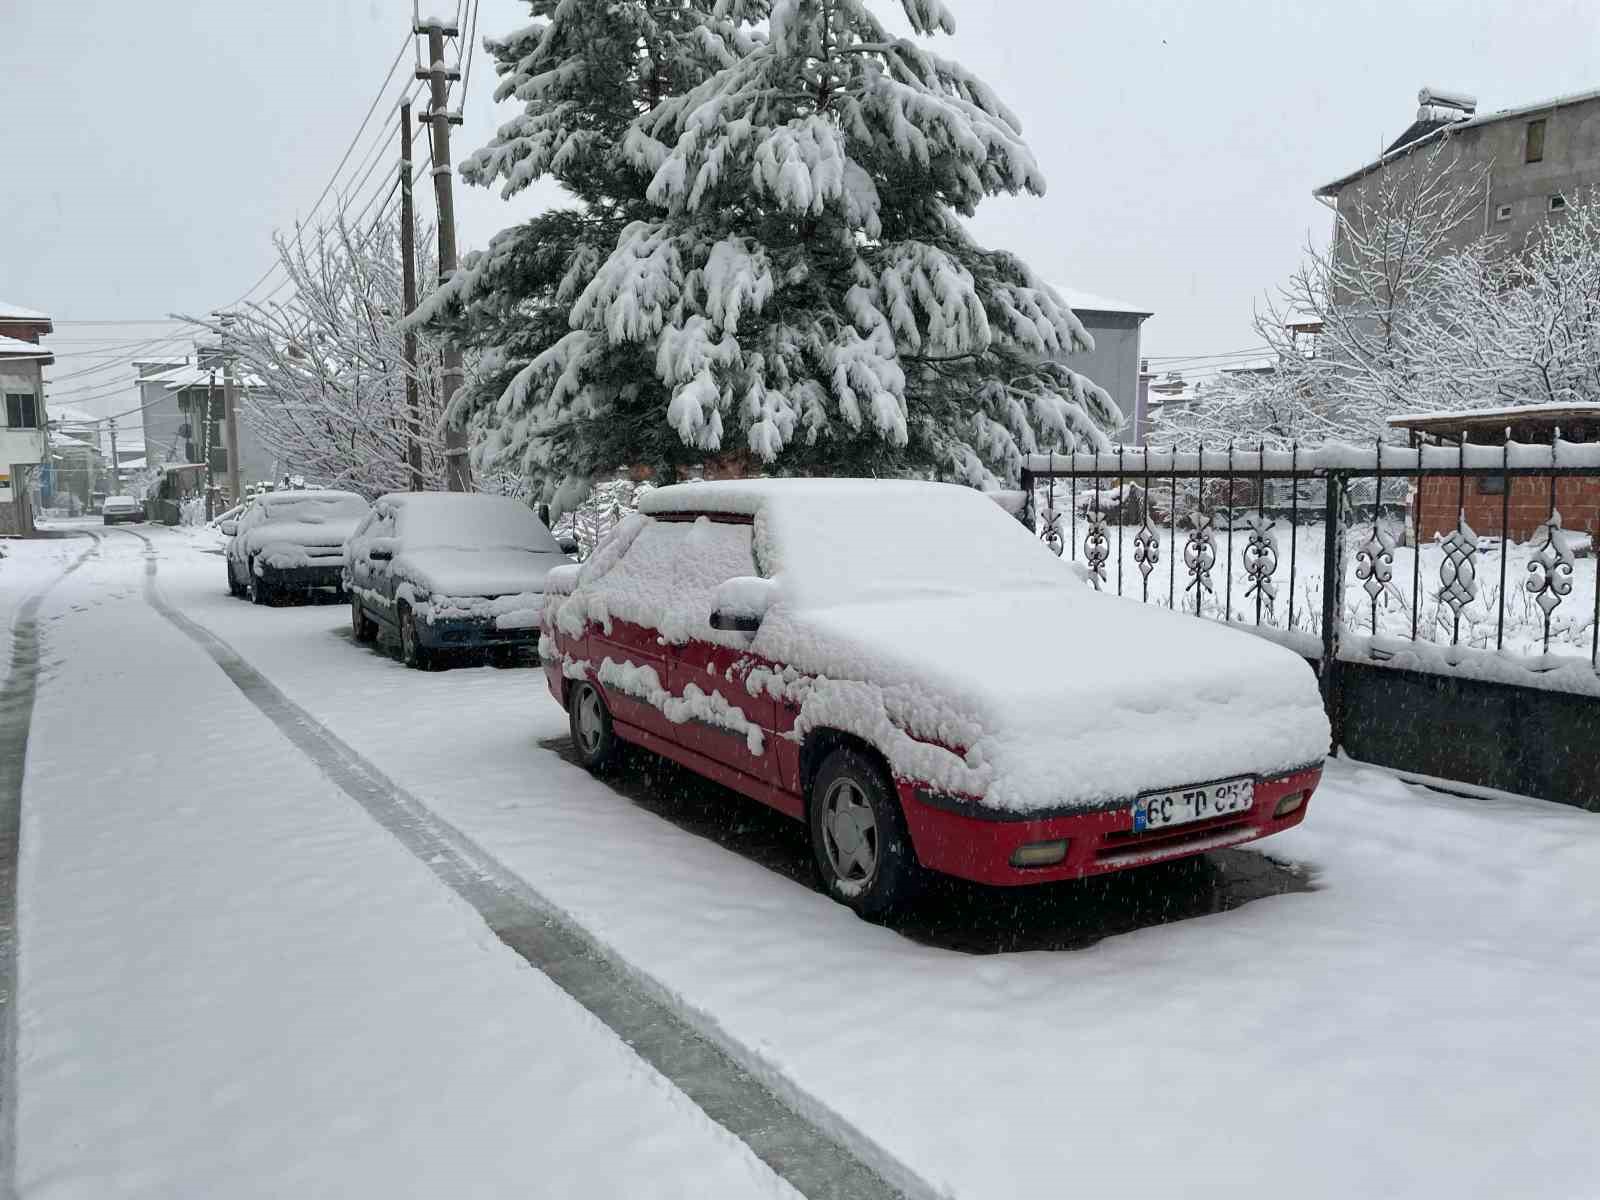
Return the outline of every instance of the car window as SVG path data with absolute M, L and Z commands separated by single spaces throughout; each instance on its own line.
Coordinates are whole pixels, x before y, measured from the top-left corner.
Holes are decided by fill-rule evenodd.
M 609 616 L 656 628 L 669 642 L 681 643 L 694 639 L 743 645 L 740 635 L 711 630 L 709 620 L 715 590 L 728 579 L 756 574 L 750 524 L 717 522 L 702 516 L 692 521 L 646 520 L 613 567 L 591 583 Z

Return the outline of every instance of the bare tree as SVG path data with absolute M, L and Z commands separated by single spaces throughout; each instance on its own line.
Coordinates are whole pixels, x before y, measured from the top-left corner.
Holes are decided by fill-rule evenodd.
M 1156 435 L 1184 443 L 1246 439 L 1281 445 L 1293 439 L 1365 440 L 1382 434 L 1389 416 L 1415 409 L 1430 390 L 1428 348 L 1437 339 L 1441 293 L 1452 276 L 1450 262 L 1469 245 L 1483 251 L 1472 222 L 1482 213 L 1484 169 L 1458 162 L 1456 149 L 1447 139 L 1427 152 L 1414 154 L 1376 172 L 1340 198 L 1332 244 L 1325 249 L 1308 246 L 1305 261 L 1281 290 L 1256 312 L 1255 329 L 1269 349 L 1271 369 L 1224 374 L 1195 402 L 1165 414 Z M 1302 332 L 1321 328 L 1313 340 Z
M 443 408 L 439 353 L 420 339 L 416 373 L 418 404 L 414 414 L 408 406 L 400 324 L 404 314 L 398 223 L 388 216 L 367 227 L 356 227 L 341 213 L 338 223 L 314 236 L 302 231 L 275 238 L 279 257 L 294 291 L 292 300 L 251 304 L 238 313 L 227 331 L 216 321 L 193 322 L 228 340 L 247 383 L 239 414 L 269 449 L 318 484 L 348 488 L 370 496 L 411 487 L 406 448 L 412 435 L 421 442 L 424 481 L 429 488 L 444 488 L 445 470 L 440 420 Z M 424 251 L 416 273 L 423 282 L 434 277 Z M 421 230 L 415 244 L 425 248 L 431 239 Z

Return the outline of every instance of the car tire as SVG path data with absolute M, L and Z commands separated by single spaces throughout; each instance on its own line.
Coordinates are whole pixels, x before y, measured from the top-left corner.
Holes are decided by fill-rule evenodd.
M 351 602 L 352 633 L 356 642 L 364 644 L 371 643 L 377 635 L 376 623 L 366 614 L 359 598 L 352 593 Z
M 880 763 L 860 750 L 846 746 L 831 753 L 816 774 L 809 789 L 807 811 L 815 862 L 823 890 L 865 919 L 878 919 L 916 895 L 926 877 L 915 855 L 898 800 Z
M 234 568 L 231 560 L 225 560 L 227 573 L 227 585 L 229 594 L 233 597 L 238 598 L 244 597 L 245 591 L 237 581 L 235 577 Z
M 247 592 L 250 600 L 255 604 L 265 606 L 273 604 L 275 598 L 272 586 L 263 576 L 256 574 L 253 562 L 247 565 Z
M 569 729 L 574 750 L 581 765 L 592 773 L 601 774 L 614 765 L 620 750 L 620 744 L 614 730 L 611 714 L 598 687 L 591 682 L 581 681 L 574 684 L 568 697 Z
M 399 610 L 398 619 L 400 639 L 400 650 L 402 662 L 408 667 L 419 670 L 431 670 L 435 664 L 434 656 L 420 641 L 413 612 L 409 605 L 402 605 Z

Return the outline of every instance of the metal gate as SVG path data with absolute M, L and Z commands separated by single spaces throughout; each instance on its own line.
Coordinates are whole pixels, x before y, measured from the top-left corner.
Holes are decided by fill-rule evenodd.
M 1547 444 L 1392 446 L 1293 446 L 1286 450 L 1118 448 L 1108 452 L 1029 456 L 1023 469 L 1023 521 L 1057 553 L 1079 564 L 1097 589 L 1227 623 L 1288 645 L 1316 669 L 1337 748 L 1358 759 L 1420 774 L 1537 796 L 1600 811 L 1600 561 L 1595 516 L 1600 499 L 1600 443 L 1570 443 L 1555 437 Z M 1513 541 L 1513 492 L 1522 506 L 1538 494 L 1544 514 L 1528 539 Z M 1483 525 L 1486 511 L 1496 528 L 1482 533 L 1468 523 L 1469 506 Z M 1568 527 L 1559 506 L 1586 514 Z

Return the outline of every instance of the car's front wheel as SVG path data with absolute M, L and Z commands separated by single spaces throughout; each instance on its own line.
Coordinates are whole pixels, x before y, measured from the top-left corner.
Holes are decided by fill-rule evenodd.
M 227 574 L 228 593 L 235 598 L 240 598 L 244 596 L 245 590 L 238 582 L 236 578 L 232 559 L 225 559 Z
M 433 655 L 420 641 L 414 614 L 410 606 L 402 606 L 399 612 L 399 627 L 401 658 L 405 665 L 414 669 L 427 670 L 433 666 Z
M 376 626 L 372 619 L 366 614 L 359 598 L 351 593 L 351 604 L 352 633 L 355 640 L 359 643 L 369 643 L 373 641 L 377 632 Z
M 568 698 L 569 723 L 572 742 L 580 763 L 591 772 L 599 773 L 614 763 L 619 751 L 619 743 L 615 734 L 610 713 L 598 688 L 591 682 L 580 682 L 575 684 Z
M 831 753 L 816 774 L 809 793 L 808 812 L 814 855 L 824 891 L 865 918 L 878 918 L 913 896 L 923 880 L 898 802 L 880 765 L 860 750 L 846 746 Z

